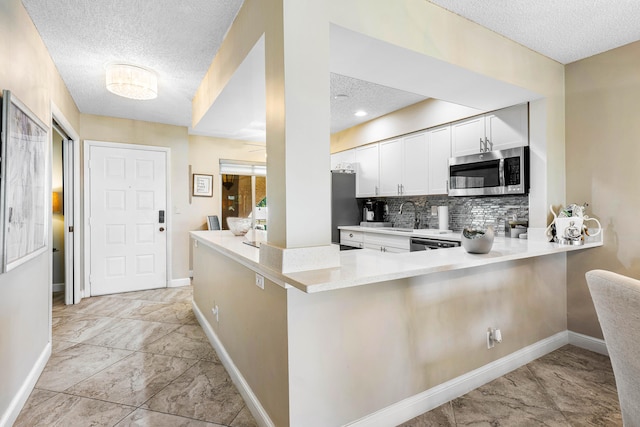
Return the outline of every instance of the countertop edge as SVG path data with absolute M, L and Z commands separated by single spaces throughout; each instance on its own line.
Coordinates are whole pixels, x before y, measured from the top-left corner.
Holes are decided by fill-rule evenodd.
M 342 252 L 342 266 L 334 268 L 287 273 L 280 273 L 267 268 L 259 263 L 259 249 L 241 243 L 246 238 L 218 231 L 193 231 L 189 234 L 199 242 L 248 268 L 252 269 L 283 288 L 294 287 L 306 293 L 316 293 L 381 282 L 449 271 L 459 270 L 517 260 L 598 247 L 603 246 L 603 239 L 577 246 L 563 245 L 543 241 L 533 242 L 540 247 L 531 247 L 528 243 L 532 241 L 507 238 L 497 238 L 493 250 L 486 254 L 468 254 L 462 247 L 440 250 L 436 252 L 447 251 L 447 255 L 453 255 L 452 262 L 441 262 L 428 266 L 421 266 L 420 262 L 426 254 L 434 251 L 391 254 L 366 249 Z M 360 274 L 356 271 L 350 273 L 345 265 L 349 263 L 349 257 L 359 257 L 358 253 L 392 265 L 388 273 Z M 512 244 L 519 245 L 514 253 L 500 254 L 501 245 L 506 248 Z M 346 276 L 328 280 L 321 277 L 339 276 L 344 269 Z M 393 262 L 404 268 L 393 268 Z

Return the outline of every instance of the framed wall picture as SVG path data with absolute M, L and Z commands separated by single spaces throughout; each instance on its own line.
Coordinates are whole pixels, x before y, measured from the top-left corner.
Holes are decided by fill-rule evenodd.
M 2 96 L 2 137 L 0 151 L 1 161 L 0 200 L 0 229 L 2 245 L 1 268 L 6 272 L 36 257 L 47 250 L 49 219 L 48 196 L 51 192 L 48 186 L 49 143 L 48 127 L 40 120 L 20 101 L 10 91 L 4 90 Z
M 213 175 L 195 174 L 194 172 L 193 177 L 193 190 L 192 195 L 198 197 L 213 197 Z

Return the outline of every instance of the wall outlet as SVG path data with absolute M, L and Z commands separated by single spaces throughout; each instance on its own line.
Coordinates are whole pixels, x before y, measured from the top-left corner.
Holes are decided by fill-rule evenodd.
M 216 322 L 219 322 L 219 308 L 216 304 L 212 309 L 212 312 L 215 317 Z
M 490 349 L 494 347 L 496 343 L 501 343 L 502 341 L 501 329 L 489 327 L 487 330 L 487 336 L 486 334 L 487 342 L 487 348 Z
M 260 288 L 264 290 L 264 277 L 261 275 L 256 273 L 255 284 Z
M 434 206 L 431 207 L 431 215 L 437 215 L 438 211 L 438 207 L 434 205 Z

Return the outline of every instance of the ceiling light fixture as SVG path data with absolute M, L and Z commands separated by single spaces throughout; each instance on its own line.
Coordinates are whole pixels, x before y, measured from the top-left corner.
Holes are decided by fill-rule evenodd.
M 339 100 L 341 100 L 349 98 L 350 97 L 346 94 L 336 94 L 334 97 L 334 99 Z
M 367 112 L 363 111 L 364 110 L 360 110 L 355 112 L 355 116 L 359 117 L 363 117 L 367 115 Z
M 106 70 L 106 89 L 117 95 L 128 98 L 138 100 L 148 100 L 157 98 L 157 77 L 155 73 L 149 70 L 136 66 L 124 64 L 109 64 Z

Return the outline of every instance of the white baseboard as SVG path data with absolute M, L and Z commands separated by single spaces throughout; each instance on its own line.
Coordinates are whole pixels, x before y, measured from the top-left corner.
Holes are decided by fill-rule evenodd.
M 568 330 L 569 343 L 578 347 L 582 348 L 601 354 L 608 356 L 608 352 L 605 341 L 601 339 L 594 338 L 589 336 L 574 332 Z
M 167 287 L 174 287 L 189 286 L 191 283 L 191 279 L 187 277 L 188 278 L 172 279 L 168 282 Z
M 233 362 L 223 345 L 197 305 L 195 301 L 192 301 L 192 305 L 195 316 L 202 327 L 210 342 L 216 351 L 219 358 L 229 374 L 231 379 L 238 389 L 251 413 L 260 427 L 276 427 L 253 392 L 249 385 Z
M 0 419 L 0 427 L 9 427 L 13 425 L 19 415 L 34 387 L 39 377 L 44 369 L 52 351 L 51 342 L 48 342 L 25 379 L 22 385 L 11 401 L 9 406 Z
M 54 283 L 52 286 L 52 292 L 60 292 L 65 290 L 65 283 Z
M 347 426 L 370 427 L 383 427 L 400 424 L 465 394 L 528 363 L 553 351 L 567 344 L 569 340 L 566 330 L 533 344 L 504 357 L 451 380 L 368 415 L 347 425 Z

